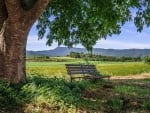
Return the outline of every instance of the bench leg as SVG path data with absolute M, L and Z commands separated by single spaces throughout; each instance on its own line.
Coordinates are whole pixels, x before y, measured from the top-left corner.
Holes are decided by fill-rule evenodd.
M 72 78 L 70 78 L 70 79 L 72 83 Z

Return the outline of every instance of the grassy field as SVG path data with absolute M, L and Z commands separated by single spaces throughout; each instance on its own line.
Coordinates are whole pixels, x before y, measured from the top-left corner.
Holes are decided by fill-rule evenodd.
M 103 75 L 119 76 L 130 75 L 145 73 L 149 73 L 150 71 L 150 65 L 145 64 L 142 62 L 92 62 L 94 61 L 88 63 L 93 64 L 95 64 L 97 66 L 97 70 Z M 67 74 L 65 67 L 65 64 L 70 63 L 85 63 L 87 62 L 83 61 L 79 60 L 81 61 L 58 62 L 27 62 L 27 73 L 30 75 L 36 74 L 50 76 L 55 77 L 53 76 L 59 77 L 63 77 L 67 78 L 68 77 Z
M 59 62 L 46 61 L 48 62 L 26 62 L 27 68 L 26 66 L 27 72 L 27 82 L 14 85 L 9 85 L 3 81 L 0 81 L 0 113 L 150 113 L 150 79 L 130 80 L 132 79 L 112 80 L 108 81 L 102 80 L 94 82 L 95 81 L 87 81 L 83 80 L 79 81 L 74 81 L 72 82 L 68 81 L 69 77 L 66 72 L 65 65 L 67 63 L 87 63 L 86 61 L 79 59 L 78 60 L 74 59 L 73 60 L 65 58 L 65 62 L 61 62 L 57 60 Z M 95 64 L 102 75 L 121 76 L 150 72 L 150 65 L 145 64 L 141 62 L 93 62 L 93 61 L 89 64 Z

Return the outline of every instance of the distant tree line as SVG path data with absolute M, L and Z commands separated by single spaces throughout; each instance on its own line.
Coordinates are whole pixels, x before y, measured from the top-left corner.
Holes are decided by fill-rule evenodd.
M 74 58 L 88 58 L 88 60 L 93 61 L 115 61 L 128 62 L 126 61 L 131 62 L 135 62 L 142 61 L 142 58 L 140 57 L 128 57 L 122 56 L 122 57 L 108 56 L 98 55 L 94 54 L 90 54 L 81 52 L 82 53 L 76 52 L 70 52 L 69 55 L 66 55 Z
M 27 56 L 26 59 L 26 61 L 37 62 L 37 61 L 40 62 L 66 62 L 69 60 L 67 59 L 57 57 L 45 56 Z

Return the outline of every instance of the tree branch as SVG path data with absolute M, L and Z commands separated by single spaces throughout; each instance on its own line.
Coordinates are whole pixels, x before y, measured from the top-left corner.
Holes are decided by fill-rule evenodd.
M 8 14 L 8 19 L 13 23 L 19 20 L 19 19 L 22 14 L 22 8 L 21 7 L 20 0 L 5 0 L 5 2 Z
M 7 16 L 7 12 L 4 0 L 0 0 L 0 32 L 1 30 L 1 29 L 5 20 L 6 20 Z
M 8 18 L 12 24 L 13 24 L 19 21 L 20 23 L 20 25 L 21 23 L 23 27 L 30 27 L 41 14 L 44 9 L 45 9 L 48 4 L 50 0 L 37 0 L 31 9 L 27 10 L 23 9 L 22 5 L 20 0 L 5 0 L 5 2 L 8 14 Z
M 26 15 L 24 18 L 24 23 L 28 22 L 29 19 L 31 23 L 29 24 L 33 24 L 34 21 L 40 16 L 42 12 L 46 7 L 48 4 L 50 0 L 39 0 L 34 4 L 33 8 L 31 8 L 28 12 L 27 10 L 25 15 Z

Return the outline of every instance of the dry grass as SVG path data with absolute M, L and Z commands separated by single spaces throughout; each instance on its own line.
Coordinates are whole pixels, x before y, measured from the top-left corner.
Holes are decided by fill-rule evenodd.
M 111 80 L 118 79 L 143 79 L 150 78 L 150 73 L 144 73 L 140 74 L 133 75 L 121 76 L 113 76 L 110 78 Z

